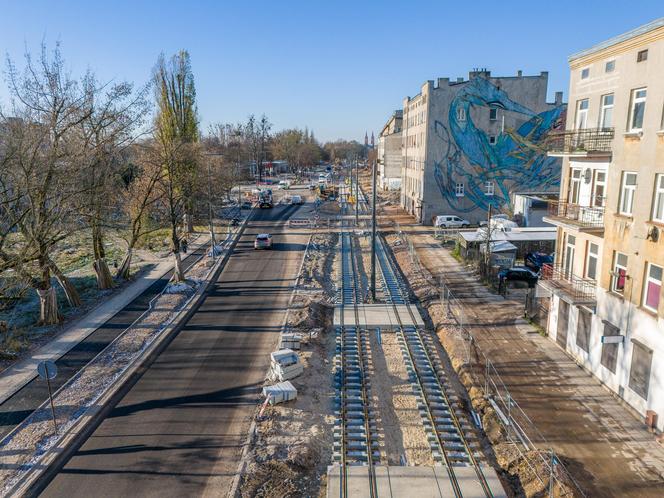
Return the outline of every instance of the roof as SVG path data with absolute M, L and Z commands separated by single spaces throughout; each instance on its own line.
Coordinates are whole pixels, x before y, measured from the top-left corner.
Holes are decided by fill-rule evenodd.
M 494 231 L 491 237 L 493 241 L 507 241 L 512 242 L 535 241 L 555 241 L 557 233 L 556 227 L 531 227 L 527 228 L 517 228 L 507 231 Z M 485 230 L 479 230 L 474 232 L 459 232 L 459 235 L 467 242 L 476 242 L 485 240 Z
M 490 252 L 492 253 L 509 252 L 516 251 L 517 247 L 513 244 L 505 240 L 490 242 Z M 485 252 L 485 246 L 484 244 L 480 246 L 480 252 Z
M 567 58 L 569 62 L 595 53 L 617 44 L 644 34 L 664 26 L 664 17 L 662 17 L 625 33 L 611 38 L 603 42 L 597 44 L 587 49 L 574 53 Z

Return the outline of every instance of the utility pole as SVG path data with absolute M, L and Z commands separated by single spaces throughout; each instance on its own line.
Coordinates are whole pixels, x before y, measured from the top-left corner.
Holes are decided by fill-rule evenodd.
M 372 164 L 372 227 L 371 260 L 371 284 L 372 302 L 376 302 L 376 273 L 375 269 L 376 261 L 376 193 L 376 161 L 374 157 Z
M 492 205 L 493 204 L 489 203 L 488 211 L 487 224 L 487 237 L 485 251 L 486 249 L 485 258 L 485 276 L 489 275 L 490 253 L 491 245 L 490 247 L 492 228 L 491 224 L 492 214 Z
M 356 176 L 355 174 L 356 181 L 355 188 L 356 186 L 355 193 L 356 204 L 355 207 L 355 220 L 356 226 L 359 226 L 359 162 L 356 154 L 354 158 L 355 164 Z

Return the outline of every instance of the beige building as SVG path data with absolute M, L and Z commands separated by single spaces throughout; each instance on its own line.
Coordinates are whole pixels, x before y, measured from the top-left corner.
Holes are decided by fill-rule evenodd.
M 664 109 L 664 22 L 663 18 L 573 55 L 569 59 L 571 74 L 566 132 L 549 137 L 549 155 L 563 158 L 560 199 L 550 204 L 549 215 L 545 219 L 558 227 L 556 263 L 544 270 L 541 287 L 552 294 L 547 327 L 550 337 L 575 358 L 578 363 L 598 378 L 659 430 L 664 429 L 664 300 L 661 293 L 664 276 Z
M 396 110 L 383 127 L 379 135 L 377 149 L 377 179 L 379 187 L 385 190 L 398 190 L 401 185 L 401 167 L 402 159 L 401 155 L 402 139 L 402 110 Z

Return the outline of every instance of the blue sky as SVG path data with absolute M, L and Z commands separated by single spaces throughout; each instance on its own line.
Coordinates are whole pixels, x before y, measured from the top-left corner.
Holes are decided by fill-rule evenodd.
M 494 1 L 316 1 L 194 1 L 74 1 L 0 0 L 0 49 L 20 64 L 26 47 L 35 53 L 43 39 L 51 46 L 60 40 L 66 61 L 75 75 L 91 67 L 101 80 L 128 80 L 140 84 L 147 81 L 160 51 L 169 55 L 184 47 L 191 53 L 202 124 L 245 120 L 249 113 L 266 113 L 276 128 L 310 126 L 319 139 L 354 138 L 362 141 L 365 130 L 378 131 L 393 109 L 400 108 L 403 97 L 416 94 L 427 78 L 466 76 L 473 67 L 487 67 L 496 75 L 514 75 L 519 68 L 528 74 L 550 71 L 549 94 L 568 88 L 567 55 L 664 15 L 663 0 L 624 1 L 620 0 Z M 8 102 L 5 84 L 0 85 L 0 104 Z

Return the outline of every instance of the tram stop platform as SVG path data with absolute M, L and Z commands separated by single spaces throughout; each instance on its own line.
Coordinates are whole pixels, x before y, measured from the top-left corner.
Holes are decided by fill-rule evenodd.
M 375 469 L 378 498 L 453 498 L 455 493 L 448 473 L 445 466 L 384 466 L 378 465 Z M 341 480 L 339 464 L 328 467 L 327 480 L 327 498 L 337 498 L 342 495 L 348 498 L 371 498 L 367 466 L 347 466 L 347 495 L 343 495 L 340 491 Z M 453 467 L 454 473 L 464 498 L 485 498 L 487 495 L 482 487 L 475 471 L 472 467 Z M 507 496 L 496 472 L 490 467 L 482 465 L 482 469 L 494 498 L 506 498 Z
M 359 324 L 360 328 L 369 329 L 381 328 L 381 330 L 386 330 L 397 329 L 400 324 L 405 327 L 411 326 L 424 327 L 424 323 L 418 309 L 413 305 L 410 306 L 414 316 L 414 320 L 409 312 L 407 305 L 378 304 L 361 304 L 357 305 Z M 341 320 L 343 312 L 343 323 L 347 326 L 356 326 L 355 310 L 353 306 L 336 306 L 334 313 L 334 326 L 341 326 L 342 322 Z

